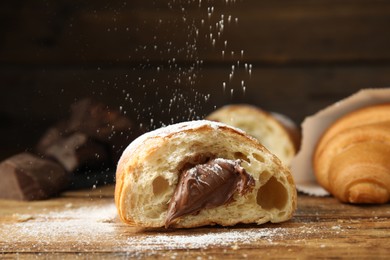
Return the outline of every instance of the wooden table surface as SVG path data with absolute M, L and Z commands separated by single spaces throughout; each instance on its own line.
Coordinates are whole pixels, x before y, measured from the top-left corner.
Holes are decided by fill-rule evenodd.
M 317 198 L 300 194 L 298 198 L 298 210 L 290 221 L 278 224 L 252 225 L 241 225 L 233 227 L 210 227 L 182 230 L 140 230 L 121 223 L 117 216 L 113 198 L 113 185 L 88 191 L 73 191 L 63 193 L 60 197 L 44 201 L 22 202 L 0 200 L 0 258 L 38 258 L 42 257 L 59 258 L 98 258 L 163 258 L 178 259 L 182 258 L 211 259 L 235 259 L 267 257 L 272 258 L 310 258 L 314 257 L 335 258 L 383 258 L 390 257 L 390 204 L 370 206 L 356 206 L 341 204 L 331 197 Z

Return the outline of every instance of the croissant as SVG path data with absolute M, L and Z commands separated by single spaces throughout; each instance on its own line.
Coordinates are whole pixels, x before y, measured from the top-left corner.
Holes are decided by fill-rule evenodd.
M 357 203 L 387 203 L 390 199 L 390 103 L 366 107 L 350 113 L 340 118 L 327 129 L 317 144 L 313 158 L 313 164 L 315 175 L 319 184 L 322 186 L 342 202 Z
M 255 139 L 247 135 L 242 131 L 223 124 L 204 120 L 179 123 L 164 127 L 142 135 L 128 146 L 119 160 L 116 175 L 115 201 L 117 206 L 119 215 L 124 222 L 138 227 L 153 228 L 159 227 L 180 228 L 187 228 L 218 224 L 224 226 L 230 226 L 239 223 L 251 223 L 280 222 L 288 220 L 292 215 L 296 207 L 296 190 L 290 171 L 272 154 L 267 150 Z
M 216 110 L 207 116 L 205 119 L 220 122 L 239 128 L 259 140 L 262 145 L 263 145 L 273 153 L 287 166 L 289 166 L 298 149 L 300 138 L 300 131 L 293 121 L 283 115 L 275 113 L 270 113 L 255 106 L 243 104 L 237 104 L 233 105 L 227 105 Z

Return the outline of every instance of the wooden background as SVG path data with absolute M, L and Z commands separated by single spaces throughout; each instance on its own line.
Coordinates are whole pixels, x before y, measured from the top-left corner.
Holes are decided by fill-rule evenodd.
M 110 1 L 90 0 L 82 1 L 66 0 L 48 1 L 21 0 L 0 2 L 0 159 L 32 147 L 46 128 L 67 114 L 71 103 L 83 97 L 89 96 L 104 102 L 116 109 L 120 109 L 134 120 L 152 129 L 161 125 L 184 120 L 202 118 L 216 108 L 228 103 L 248 103 L 286 114 L 299 124 L 307 116 L 326 106 L 363 88 L 390 86 L 390 1 L 380 0 L 286 0 L 264 1 L 259 0 L 213 1 L 200 0 Z M 231 81 L 229 74 L 234 71 Z

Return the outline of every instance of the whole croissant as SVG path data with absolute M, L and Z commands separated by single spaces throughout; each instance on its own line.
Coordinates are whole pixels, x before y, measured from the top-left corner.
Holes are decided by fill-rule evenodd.
M 334 124 L 329 127 L 321 138 L 316 147 L 313 159 L 314 171 L 318 182 L 322 186 L 342 202 L 357 203 L 387 203 L 390 199 L 390 103 L 364 107 L 363 108 L 350 113 L 337 120 Z

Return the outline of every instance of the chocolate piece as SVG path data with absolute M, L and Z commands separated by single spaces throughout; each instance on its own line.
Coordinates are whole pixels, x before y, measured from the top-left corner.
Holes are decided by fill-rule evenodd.
M 130 122 L 127 118 L 122 116 L 119 111 L 111 110 L 106 106 L 100 103 L 95 102 L 90 99 L 84 99 L 74 103 L 71 107 L 71 114 L 68 123 L 67 127 L 68 131 L 73 132 L 82 132 L 86 134 L 99 140 L 105 141 L 109 141 L 109 140 L 113 134 L 113 130 L 124 130 L 132 126 Z
M 100 169 L 109 164 L 108 159 L 107 153 L 104 147 L 88 138 L 85 134 L 80 133 L 76 133 L 64 138 L 58 139 L 57 141 L 46 148 L 43 155 L 53 158 L 57 161 L 69 172 L 75 172 L 82 169 L 85 170 L 85 168 L 92 169 Z
M 110 153 L 114 162 L 117 162 L 123 151 L 129 142 L 130 142 L 141 134 L 141 130 L 135 127 L 131 121 L 117 110 L 109 109 L 107 106 L 89 99 L 84 99 L 72 105 L 71 110 L 72 111 L 67 128 L 69 132 L 81 132 L 108 145 Z
M 61 122 L 47 131 L 37 145 L 37 151 L 42 154 L 45 154 L 47 148 L 56 142 L 60 139 L 76 133 L 82 133 L 107 147 L 108 153 L 114 166 L 129 143 L 143 132 L 139 127 L 135 127 L 133 123 L 128 118 L 124 116 L 117 110 L 110 110 L 107 106 L 87 98 L 74 103 L 71 107 L 71 113 L 68 119 Z
M 0 163 L 0 198 L 6 199 L 23 200 L 35 200 L 44 199 L 58 193 L 64 189 L 69 182 L 69 176 L 60 165 L 52 161 L 43 159 L 28 153 L 22 153 L 11 157 Z
M 169 204 L 165 226 L 168 227 L 179 217 L 191 214 L 197 214 L 200 210 L 212 208 L 226 204 L 233 200 L 233 195 L 237 190 L 240 196 L 251 190 L 255 183 L 253 178 L 240 165 L 240 160 L 235 161 L 217 158 L 206 163 L 197 165 L 184 172 L 181 176 L 172 198 Z
M 50 157 L 62 164 L 67 171 L 74 173 L 70 188 L 80 188 L 89 187 L 99 184 L 113 183 L 115 176 L 115 166 L 125 148 L 134 139 L 143 132 L 138 127 L 134 127 L 131 121 L 117 110 L 110 110 L 106 105 L 99 103 L 87 98 L 74 103 L 71 107 L 71 111 L 70 116 L 48 130 L 39 141 L 36 147 L 36 151 L 41 155 Z

